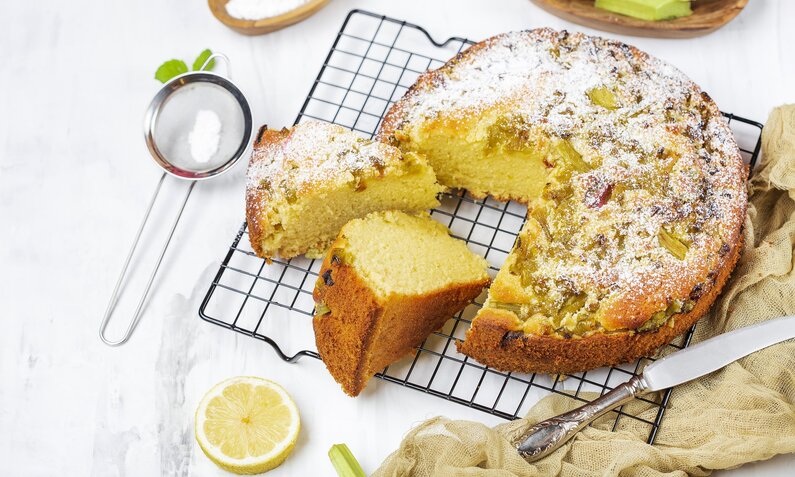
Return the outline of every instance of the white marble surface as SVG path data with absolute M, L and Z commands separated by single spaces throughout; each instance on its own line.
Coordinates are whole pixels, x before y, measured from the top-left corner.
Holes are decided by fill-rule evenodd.
M 205 46 L 227 53 L 233 62 L 234 76 L 252 104 L 255 124 L 291 125 L 346 13 L 357 6 L 423 24 L 439 39 L 456 34 L 476 39 L 507 30 L 541 26 L 579 28 L 544 13 L 526 0 L 362 1 L 336 0 L 314 17 L 294 27 L 262 37 L 241 37 L 214 20 L 204 2 L 142 0 L 129 2 L 43 0 L 4 2 L 0 19 L 0 292 L 2 303 L 0 342 L 0 475 L 28 476 L 225 475 L 203 456 L 193 439 L 193 411 L 202 394 L 214 383 L 235 375 L 253 374 L 279 381 L 292 393 L 302 412 L 304 428 L 293 457 L 271 475 L 333 475 L 325 453 L 332 443 L 347 442 L 368 472 L 374 470 L 414 423 L 439 414 L 496 424 L 497 418 L 376 380 L 359 399 L 346 398 L 315 359 L 286 365 L 263 343 L 199 321 L 196 310 L 225 250 L 242 221 L 242 166 L 220 179 L 197 186 L 137 332 L 127 346 L 113 349 L 101 344 L 95 332 L 119 268 L 159 172 L 149 157 L 140 134 L 143 110 L 159 85 L 151 78 L 159 62 L 171 57 L 191 58 Z M 795 28 L 795 1 L 756 0 L 729 26 L 707 37 L 684 41 L 625 38 L 632 43 L 679 66 L 714 97 L 722 109 L 763 121 L 773 105 L 795 101 Z M 791 475 L 795 456 L 785 456 L 725 473 L 732 476 Z M 173 203 L 184 186 L 170 181 L 166 197 Z M 155 213 L 161 231 L 168 206 Z M 144 237 L 149 250 L 154 249 L 153 237 Z

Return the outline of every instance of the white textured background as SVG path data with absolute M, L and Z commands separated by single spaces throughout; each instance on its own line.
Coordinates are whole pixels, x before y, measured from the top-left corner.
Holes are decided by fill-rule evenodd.
M 198 320 L 198 304 L 243 216 L 242 166 L 219 180 L 197 185 L 138 331 L 128 345 L 115 350 L 101 344 L 95 333 L 121 263 L 159 172 L 146 151 L 141 132 L 143 110 L 160 85 L 151 78 L 160 61 L 173 57 L 191 59 L 206 46 L 230 55 L 235 79 L 252 104 L 255 124 L 291 125 L 347 11 L 357 6 L 422 24 L 438 39 L 456 35 L 477 39 L 508 30 L 544 26 L 581 29 L 544 13 L 526 0 L 334 1 L 313 18 L 285 30 L 257 38 L 242 37 L 216 22 L 203 1 L 145 0 L 130 2 L 44 0 L 4 2 L 0 14 L 0 349 L 0 476 L 224 475 L 203 456 L 193 439 L 193 411 L 202 394 L 220 379 L 250 373 L 279 381 L 292 393 L 302 412 L 303 430 L 293 457 L 271 475 L 332 475 L 325 452 L 332 443 L 347 442 L 367 471 L 372 471 L 414 423 L 439 414 L 497 424 L 491 416 L 377 380 L 356 400 L 345 397 L 317 360 L 307 359 L 296 365 L 284 364 L 263 344 Z M 621 38 L 675 64 L 709 92 L 721 108 L 763 122 L 773 105 L 795 101 L 795 1 L 755 0 L 730 25 L 707 37 L 685 41 Z M 732 476 L 791 475 L 795 457 L 788 456 L 725 473 Z M 166 197 L 174 202 L 183 185 L 170 182 Z M 169 207 L 156 211 L 156 225 L 163 226 Z

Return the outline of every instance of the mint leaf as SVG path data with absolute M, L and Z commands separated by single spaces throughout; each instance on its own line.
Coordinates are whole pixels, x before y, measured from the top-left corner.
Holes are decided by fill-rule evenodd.
M 204 49 L 199 55 L 194 62 L 192 67 L 193 71 L 199 71 L 204 64 L 207 59 L 212 55 L 212 51 L 209 49 Z M 215 65 L 215 60 L 213 59 L 207 66 L 206 70 L 213 70 Z
M 160 65 L 155 74 L 155 78 L 162 83 L 166 83 L 171 79 L 181 74 L 188 72 L 188 68 L 184 61 L 175 59 L 172 59 Z

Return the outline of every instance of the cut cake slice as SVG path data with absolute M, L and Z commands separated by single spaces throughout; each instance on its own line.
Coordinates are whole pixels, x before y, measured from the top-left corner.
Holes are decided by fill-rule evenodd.
M 487 260 L 470 251 L 464 242 L 450 236 L 446 227 L 430 218 L 429 214 L 411 215 L 397 211 L 373 212 L 363 219 L 352 220 L 345 225 L 325 257 L 314 291 L 316 314 L 313 321 L 318 351 L 329 371 L 346 393 L 352 396 L 358 395 L 372 376 L 419 346 L 432 332 L 441 328 L 447 320 L 478 296 L 489 281 Z
M 252 248 L 260 257 L 271 258 L 278 255 L 286 259 L 305 253 L 318 258 L 347 221 L 377 210 L 393 210 L 418 211 L 430 209 L 438 205 L 437 194 L 443 190 L 423 156 L 411 152 L 403 154 L 396 148 L 362 138 L 353 132 L 337 125 L 310 120 L 291 129 L 271 130 L 264 127 L 259 132 L 247 173 L 246 214 Z

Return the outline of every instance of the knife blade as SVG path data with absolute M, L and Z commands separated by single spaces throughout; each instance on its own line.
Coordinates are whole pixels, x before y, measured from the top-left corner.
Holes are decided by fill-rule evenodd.
M 771 320 L 720 335 L 666 356 L 647 366 L 639 376 L 635 376 L 593 401 L 571 411 L 540 422 L 526 430 L 515 444 L 520 455 L 528 461 L 533 462 L 553 452 L 591 422 L 603 414 L 644 394 L 681 384 L 710 373 L 754 352 L 795 337 L 795 315 Z
M 754 352 L 795 337 L 795 315 L 770 320 L 722 334 L 671 354 L 652 363 L 644 369 L 642 375 L 645 382 L 647 391 L 658 391 L 681 384 L 710 373 Z

